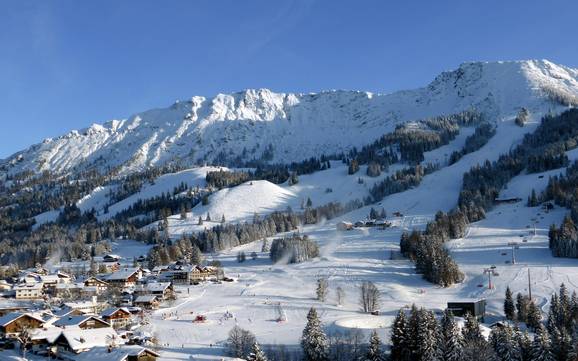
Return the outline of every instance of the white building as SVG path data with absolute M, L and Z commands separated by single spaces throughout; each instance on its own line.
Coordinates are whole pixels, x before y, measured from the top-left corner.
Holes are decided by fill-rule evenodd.
M 38 299 L 43 297 L 43 283 L 33 283 L 29 284 L 21 284 L 14 286 L 15 295 L 16 299 Z

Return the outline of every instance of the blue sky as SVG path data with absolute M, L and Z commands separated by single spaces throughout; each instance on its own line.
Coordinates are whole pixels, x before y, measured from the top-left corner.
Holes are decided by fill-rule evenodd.
M 0 0 L 0 159 L 43 139 L 111 119 L 124 118 L 135 112 L 169 105 L 176 99 L 263 87 L 278 91 L 310 92 L 331 89 L 350 89 L 386 92 L 426 85 L 439 72 L 454 68 L 464 61 L 542 58 L 578 68 L 578 48 L 575 43 L 575 16 L 578 12 L 576 1 L 494 1 L 442 1 L 288 0 L 152 1 Z

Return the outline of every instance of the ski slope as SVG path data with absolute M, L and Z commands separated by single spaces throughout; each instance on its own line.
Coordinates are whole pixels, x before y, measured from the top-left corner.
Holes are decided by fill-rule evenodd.
M 534 298 L 545 313 L 550 296 L 563 281 L 571 291 L 578 290 L 578 259 L 553 258 L 548 248 L 548 227 L 554 223 L 559 224 L 568 210 L 557 207 L 551 211 L 526 206 L 525 200 L 533 188 L 540 193 L 545 187 L 549 176 L 564 173 L 564 168 L 536 174 L 522 174 L 513 178 L 503 190 L 500 196 L 523 198 L 521 202 L 496 206 L 484 220 L 471 224 L 465 237 L 448 242 L 447 247 L 465 275 L 463 283 L 444 288 L 430 284 L 415 273 L 412 263 L 397 256 L 400 235 L 405 230 L 424 227 L 438 209 L 455 207 L 455 196 L 461 183 L 455 182 L 453 190 L 445 183 L 452 177 L 461 179 L 461 172 L 467 169 L 461 163 L 471 164 L 472 160 L 496 157 L 503 150 L 498 142 L 492 140 L 484 148 L 463 158 L 453 166 L 445 168 L 425 178 L 420 186 L 386 198 L 382 203 L 391 215 L 393 210 L 403 210 L 403 217 L 389 217 L 393 226 L 387 229 L 363 228 L 342 232 L 336 230 L 336 223 L 342 220 L 351 221 L 365 218 L 369 212 L 369 206 L 324 223 L 302 227 L 299 231 L 308 235 L 320 245 L 321 257 L 297 265 L 273 264 L 261 250 L 262 242 L 258 241 L 209 256 L 209 260 L 219 260 L 224 265 L 227 275 L 235 279 L 234 283 L 206 284 L 179 289 L 180 298 L 169 311 L 174 314 L 163 320 L 163 309 L 150 315 L 154 321 L 145 329 L 157 335 L 168 345 L 163 350 L 163 360 L 185 360 L 191 352 L 197 356 L 222 354 L 228 331 L 235 325 L 251 330 L 263 346 L 285 344 L 289 349 L 298 347 L 301 333 L 306 321 L 306 313 L 311 306 L 317 308 L 328 333 L 348 331 L 360 332 L 366 336 L 375 328 L 383 339 L 388 339 L 391 322 L 399 308 L 414 304 L 442 312 L 448 301 L 469 298 L 485 298 L 487 302 L 486 326 L 502 318 L 503 298 L 507 285 L 515 292 L 528 293 L 529 284 Z M 380 290 L 382 298 L 379 316 L 361 314 L 358 302 L 358 285 L 367 280 L 374 282 Z M 509 136 L 512 143 L 518 142 L 533 125 L 526 129 L 513 126 L 511 120 L 499 125 L 497 136 Z M 330 290 L 328 300 L 323 303 L 315 299 L 316 280 L 327 277 Z M 319 190 L 322 186 L 312 187 L 313 183 L 334 179 L 317 172 L 309 178 L 300 177 L 299 187 Z M 238 264 L 235 257 L 239 251 L 258 254 L 258 259 Z M 483 270 L 494 265 L 499 275 L 493 279 L 494 289 L 488 289 L 488 279 Z M 346 292 L 343 305 L 337 305 L 336 290 L 339 286 Z M 192 323 L 196 315 L 207 315 L 207 323 Z M 329 171 L 338 174 L 345 169 L 333 163 Z M 519 244 L 513 265 L 511 242 Z M 578 150 L 567 152 L 571 160 L 578 159 Z M 281 311 L 286 318 L 286 322 L 276 322 Z M 344 183 L 351 192 L 355 194 L 353 184 Z M 234 315 L 230 320 L 223 317 L 228 311 Z M 440 178 L 427 179 L 439 172 Z M 303 190 L 290 187 L 297 194 Z M 341 179 L 356 178 L 342 175 Z

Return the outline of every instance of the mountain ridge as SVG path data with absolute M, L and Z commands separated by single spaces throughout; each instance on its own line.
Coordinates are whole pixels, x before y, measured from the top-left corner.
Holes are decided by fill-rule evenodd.
M 578 70 L 554 64 L 546 59 L 502 62 L 465 62 L 455 70 L 443 72 L 425 87 L 383 94 L 359 91 L 333 90 L 316 93 L 276 93 L 268 89 L 248 89 L 230 94 L 218 94 L 211 98 L 196 96 L 184 101 L 178 101 L 166 108 L 151 109 L 121 120 L 114 120 L 73 131 L 59 137 L 47 139 L 7 158 L 2 168 L 11 173 L 27 170 L 36 172 L 48 170 L 61 173 L 92 168 L 119 167 L 128 172 L 181 160 L 193 165 L 217 163 L 237 158 L 250 159 L 264 159 L 278 163 L 298 161 L 314 156 L 338 153 L 369 143 L 401 123 L 422 118 L 451 114 L 471 109 L 486 113 L 495 121 L 513 116 L 522 106 L 534 111 L 546 111 L 557 107 L 552 101 L 552 96 L 578 97 Z

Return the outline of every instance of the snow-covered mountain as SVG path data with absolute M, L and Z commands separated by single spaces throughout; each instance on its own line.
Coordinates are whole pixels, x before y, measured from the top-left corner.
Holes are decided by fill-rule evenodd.
M 44 141 L 9 157 L 4 163 L 11 172 L 26 170 L 38 171 L 47 170 L 62 172 L 91 167 L 121 166 L 128 171 L 179 160 L 192 164 L 210 163 L 216 159 L 259 159 L 264 156 L 273 162 L 299 161 L 312 156 L 337 153 L 368 143 L 405 121 L 444 114 L 450 114 L 473 108 L 486 113 L 495 120 L 513 115 L 523 106 L 530 109 L 543 111 L 556 106 L 550 99 L 552 93 L 574 97 L 578 96 L 578 70 L 554 64 L 546 60 L 531 60 L 511 62 L 476 62 L 463 64 L 456 70 L 442 73 L 424 88 L 383 95 L 354 91 L 328 91 L 315 94 L 275 93 L 267 89 L 249 90 L 232 94 L 219 94 L 212 98 L 196 96 L 189 100 L 177 102 L 168 108 L 148 110 L 123 120 L 114 120 Z

